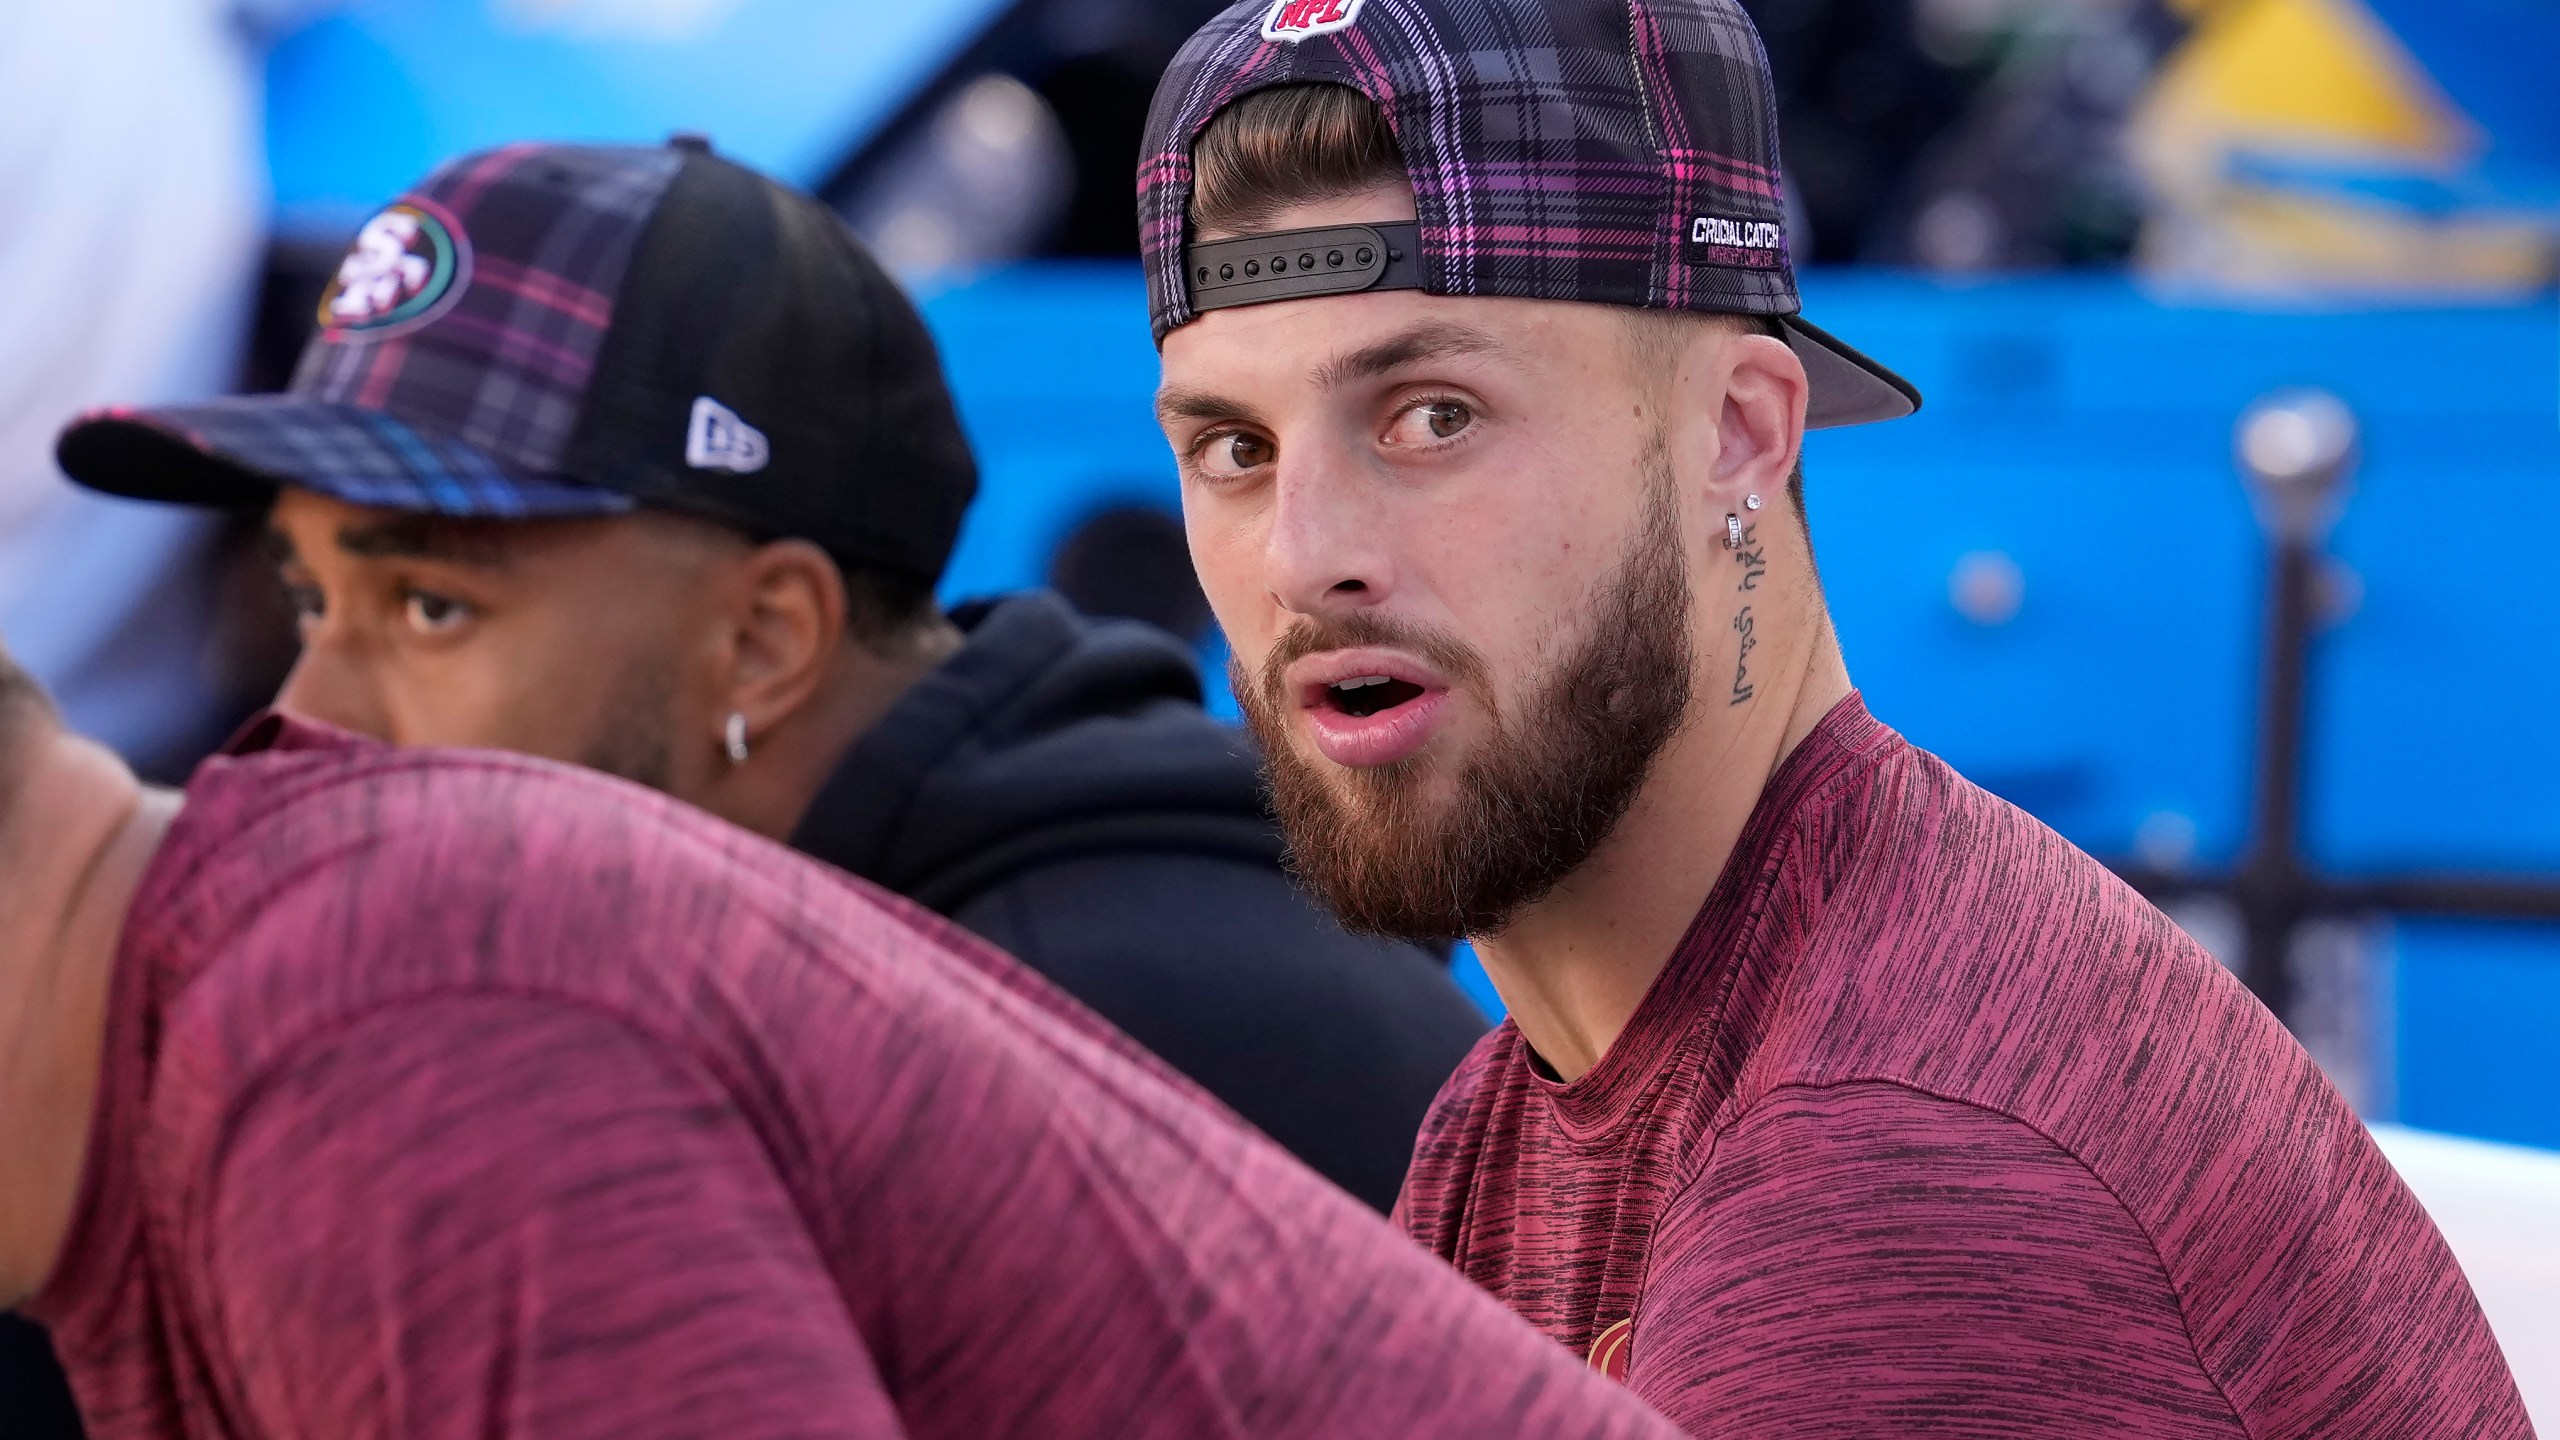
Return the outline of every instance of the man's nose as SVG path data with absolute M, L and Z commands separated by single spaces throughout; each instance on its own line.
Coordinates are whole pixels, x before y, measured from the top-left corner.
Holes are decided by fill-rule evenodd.
M 274 701 L 277 710 L 376 739 L 393 741 L 388 719 L 361 670 L 325 632 L 316 629 L 306 636 L 303 649 Z
M 1356 457 L 1320 447 L 1283 458 L 1265 556 L 1267 588 L 1280 607 L 1297 614 L 1338 613 L 1384 602 L 1396 580 L 1386 541 L 1393 531 L 1381 511 L 1380 478 L 1367 473 Z

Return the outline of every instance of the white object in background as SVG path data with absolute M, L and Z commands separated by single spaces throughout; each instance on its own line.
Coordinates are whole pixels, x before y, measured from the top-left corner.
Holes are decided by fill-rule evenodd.
M 76 725 L 132 754 L 181 742 L 209 720 L 203 597 L 170 600 L 201 581 L 207 521 L 172 509 L 102 500 L 71 488 L 51 461 L 56 431 L 90 406 L 197 399 L 229 388 L 240 356 L 241 329 L 256 279 L 266 204 L 256 61 L 244 36 L 276 7 L 237 0 L 83 0 L 10 6 L 0 33 L 0 405 L 0 629 L 26 667 L 54 688 Z
M 2022 608 L 2025 595 L 2025 578 L 2022 570 L 2008 554 L 1997 551 L 1976 551 L 1960 556 L 1949 576 L 1949 602 L 1966 620 L 1986 628 L 2004 626 L 2016 618 Z
M 2373 1125 L 2374 1138 L 2441 1230 L 2487 1314 L 2539 1434 L 2560 1435 L 2560 1154 L 2383 1125 Z

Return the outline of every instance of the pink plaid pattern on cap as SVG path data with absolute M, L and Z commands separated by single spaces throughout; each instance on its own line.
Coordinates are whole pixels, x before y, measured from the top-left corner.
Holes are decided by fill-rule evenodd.
M 1757 31 L 1732 0 L 1364 0 L 1352 24 L 1293 41 L 1264 39 L 1273 0 L 1242 0 L 1194 35 L 1157 90 L 1138 179 L 1141 234 L 1156 338 L 1192 319 L 1182 255 L 1191 185 L 1190 149 L 1200 130 L 1226 104 L 1269 85 L 1322 82 L 1350 85 L 1377 103 L 1398 139 L 1415 189 L 1426 291 L 1788 316 L 1800 308 L 1785 240 L 1774 99 Z
M 423 433 L 460 441 L 515 475 L 538 476 L 560 471 L 623 279 L 646 225 L 680 168 L 682 154 L 672 149 L 617 150 L 518 145 L 466 157 L 438 170 L 406 197 L 452 217 L 469 254 L 468 278 L 448 307 L 417 328 L 381 332 L 324 328 L 297 370 L 290 391 L 299 397 L 386 415 Z M 417 456 L 384 453 L 381 468 L 392 473 L 415 465 Z

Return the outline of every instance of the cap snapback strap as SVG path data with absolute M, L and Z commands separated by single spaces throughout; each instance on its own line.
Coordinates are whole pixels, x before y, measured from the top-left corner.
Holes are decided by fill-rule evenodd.
M 1185 248 L 1185 271 L 1195 312 L 1266 302 L 1369 291 L 1423 288 L 1418 223 L 1405 222 L 1313 228 L 1195 244 Z

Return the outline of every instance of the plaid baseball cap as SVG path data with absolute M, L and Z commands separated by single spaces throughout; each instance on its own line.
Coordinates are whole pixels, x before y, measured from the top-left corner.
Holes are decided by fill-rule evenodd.
M 1921 396 L 1905 379 L 1802 319 L 1786 229 L 1773 84 L 1758 33 L 1735 0 L 1240 0 L 1191 37 L 1161 81 L 1149 114 L 1139 176 L 1140 224 L 1156 341 L 1205 310 L 1289 298 L 1406 287 L 1446 296 L 1504 296 L 1775 317 L 1811 379 L 1808 426 L 1822 428 L 1899 418 L 1917 411 Z M 1341 227 L 1196 244 L 1188 236 L 1192 145 L 1220 109 L 1259 89 L 1306 82 L 1347 85 L 1375 102 L 1403 152 L 1419 222 Z
M 56 452 L 66 474 L 105 493 L 231 509 L 262 509 L 284 485 L 370 506 L 460 516 L 519 518 L 612 515 L 646 505 L 693 513 L 761 535 L 807 538 L 841 559 L 938 578 L 976 481 L 932 341 L 915 309 L 838 218 L 811 199 L 720 157 L 689 135 L 660 148 L 515 145 L 454 160 L 369 219 L 334 273 L 288 392 L 187 405 L 92 412 L 65 429 Z

